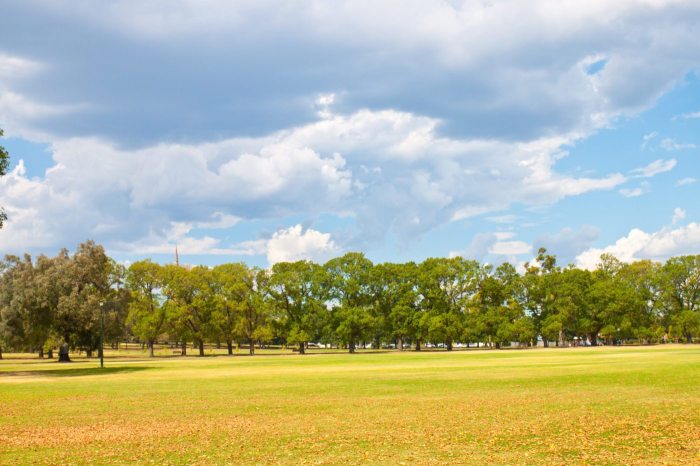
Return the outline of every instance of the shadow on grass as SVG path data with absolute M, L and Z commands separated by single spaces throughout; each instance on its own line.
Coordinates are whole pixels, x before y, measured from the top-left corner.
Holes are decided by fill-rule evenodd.
M 95 367 L 56 369 L 29 371 L 14 371 L 0 372 L 0 377 L 13 377 L 17 376 L 42 377 L 74 377 L 100 375 L 116 374 L 121 373 L 133 373 L 152 369 L 152 367 L 107 367 L 103 368 Z

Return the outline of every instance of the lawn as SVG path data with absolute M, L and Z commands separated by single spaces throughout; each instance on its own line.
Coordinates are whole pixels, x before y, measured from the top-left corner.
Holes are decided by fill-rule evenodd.
M 97 360 L 78 360 L 69 364 L 6 357 L 0 364 L 0 464 L 40 463 L 65 464 L 153 462 L 178 464 L 245 463 L 339 464 L 344 463 L 503 463 L 512 464 L 569 463 L 623 464 L 640 463 L 698 464 L 700 460 L 700 346 L 625 347 L 483 351 L 284 355 L 194 357 L 178 358 L 107 357 L 105 369 L 99 370 Z

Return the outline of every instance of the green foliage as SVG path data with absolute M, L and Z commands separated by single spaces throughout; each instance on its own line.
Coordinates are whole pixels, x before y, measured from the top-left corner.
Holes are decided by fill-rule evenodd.
M 0 176 L 4 176 L 6 174 L 9 167 L 10 157 L 9 159 L 9 154 L 5 148 L 0 144 Z M 0 209 L 0 227 L 1 229 L 4 223 L 7 219 L 7 214 L 1 206 Z M 4 136 L 4 132 L 2 128 L 0 128 L 0 137 Z
M 694 342 L 700 334 L 700 256 L 675 257 L 662 264 L 646 261 L 625 264 L 610 256 L 602 256 L 600 266 L 594 271 L 557 267 L 556 258 L 541 248 L 533 264 L 527 264 L 522 275 L 508 262 L 495 267 L 460 258 L 430 258 L 419 264 L 374 264 L 361 253 L 349 253 L 321 265 L 308 261 L 275 264 L 270 270 L 251 268 L 242 263 L 224 264 L 213 268 L 160 265 L 147 260 L 134 263 L 126 270 L 107 256 L 101 246 L 86 241 L 71 257 L 64 249 L 55 258 L 7 256 L 0 266 L 0 347 L 40 352 L 64 343 L 90 354 L 98 347 L 100 315 L 104 312 L 106 342 L 115 343 L 124 338 L 141 341 L 153 356 L 156 342 L 177 343 L 184 355 L 189 342 L 194 342 L 203 356 L 205 344 L 225 344 L 230 355 L 235 345 L 247 344 L 250 354 L 263 344 L 294 345 L 301 354 L 314 344 L 341 345 L 353 353 L 359 345 L 375 348 L 439 346 L 451 351 L 455 345 L 504 346 L 532 346 L 540 343 L 561 346 L 679 341 Z

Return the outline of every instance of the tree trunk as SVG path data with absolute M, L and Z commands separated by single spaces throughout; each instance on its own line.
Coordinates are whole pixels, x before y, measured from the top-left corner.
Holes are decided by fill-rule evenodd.
M 447 351 L 452 351 L 453 349 L 453 342 L 450 340 L 446 343 Z
M 400 336 L 398 339 L 397 337 L 397 347 L 398 351 L 403 351 L 403 340 Z
M 355 351 L 355 342 L 353 341 L 349 343 L 348 348 L 349 349 L 349 353 L 354 353 Z
M 248 342 L 249 342 L 249 355 L 253 356 L 255 352 L 254 343 L 253 339 L 251 337 Z
M 228 355 L 233 355 L 233 343 L 231 340 L 227 340 L 227 347 Z
M 596 346 L 598 345 L 597 338 L 597 334 L 593 334 L 593 333 L 589 335 L 591 346 Z
M 204 356 L 204 343 L 202 339 L 200 339 L 198 340 L 199 356 L 202 357 Z
M 500 349 L 501 347 L 501 343 L 499 342 L 495 342 L 495 347 L 496 349 Z
M 68 344 L 64 342 L 60 345 L 59 349 L 59 353 L 58 362 L 71 362 L 69 355 L 69 348 Z
M 154 342 L 153 340 L 150 340 L 148 341 L 149 357 L 154 357 Z
M 51 347 L 48 351 L 48 359 L 53 359 L 53 350 Z
M 92 358 L 93 350 L 91 349 L 86 349 L 86 357 L 88 358 Z
M 39 348 L 38 353 L 38 357 L 42 359 L 44 358 L 44 351 L 43 346 Z
M 415 347 L 415 351 L 421 351 L 421 342 L 420 340 L 416 340 Z
M 686 340 L 689 344 L 693 342 L 692 338 L 692 334 L 688 333 L 686 336 Z
M 548 338 L 543 337 L 543 346 L 545 347 L 549 347 L 549 343 Z
M 181 344 L 181 356 L 187 356 L 187 343 L 186 341 L 182 341 Z
M 2 348 L 0 345 L 0 360 L 4 359 L 3 358 L 2 352 Z
M 305 342 L 300 342 L 299 347 L 299 354 L 301 355 L 305 354 Z

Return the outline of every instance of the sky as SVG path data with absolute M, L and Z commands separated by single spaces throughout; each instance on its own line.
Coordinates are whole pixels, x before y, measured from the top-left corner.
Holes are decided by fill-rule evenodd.
M 0 142 L 11 154 L 11 171 L 0 179 L 0 202 L 10 218 L 0 232 L 0 254 L 54 254 L 90 238 L 104 245 L 109 255 L 126 264 L 144 258 L 171 263 L 176 245 L 182 262 L 210 265 L 238 261 L 265 267 L 280 261 L 307 259 L 321 262 L 349 251 L 362 251 L 374 262 L 403 262 L 458 255 L 483 262 L 524 264 L 545 246 L 561 263 L 594 268 L 603 252 L 627 261 L 700 253 L 700 2 L 676 0 L 538 0 L 264 1 L 62 1 L 5 0 L 0 12 L 0 127 L 6 131 Z

